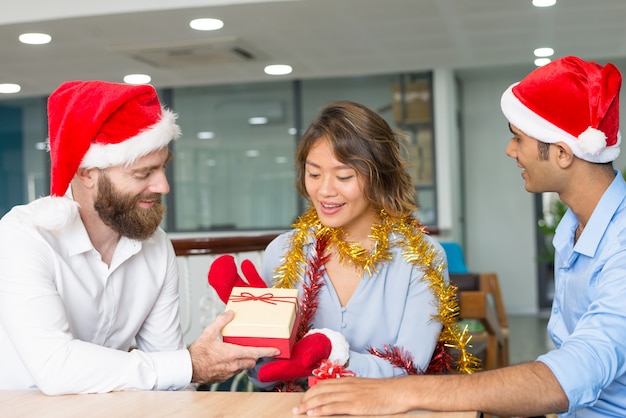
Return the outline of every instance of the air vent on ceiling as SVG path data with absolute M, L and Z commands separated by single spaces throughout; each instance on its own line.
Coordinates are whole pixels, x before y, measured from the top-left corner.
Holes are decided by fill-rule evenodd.
M 199 66 L 232 64 L 260 60 L 262 54 L 254 50 L 239 39 L 238 38 L 220 38 L 166 43 L 150 44 L 120 45 L 111 47 L 111 51 L 123 53 L 135 59 L 156 67 L 169 68 L 179 68 Z

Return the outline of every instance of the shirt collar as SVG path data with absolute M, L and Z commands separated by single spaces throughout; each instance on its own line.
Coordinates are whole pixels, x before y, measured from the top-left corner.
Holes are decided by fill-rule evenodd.
M 604 234 L 615 213 L 618 209 L 626 197 L 626 183 L 622 175 L 617 170 L 615 178 L 605 192 L 596 206 L 580 237 L 574 247 L 574 251 L 589 257 L 593 257 Z M 554 241 L 555 247 L 560 243 L 572 242 L 573 238 L 578 222 L 577 218 L 569 208 L 557 229 L 555 234 Z
M 92 250 L 96 251 L 96 250 L 91 241 L 80 216 L 77 216 L 71 224 L 67 228 L 64 237 L 68 250 L 68 255 L 71 256 L 87 252 Z M 135 254 L 140 250 L 143 242 L 122 236 L 117 246 L 118 249 L 123 249 L 123 253 Z

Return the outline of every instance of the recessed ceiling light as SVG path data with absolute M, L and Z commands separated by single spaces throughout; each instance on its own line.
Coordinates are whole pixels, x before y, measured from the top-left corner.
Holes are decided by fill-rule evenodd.
M 552 61 L 548 58 L 538 58 L 534 60 L 534 64 L 538 67 L 544 66 L 545 65 L 551 62 Z
M 21 90 L 21 86 L 19 84 L 11 83 L 0 83 L 0 94 L 10 94 L 17 93 Z
M 536 7 L 548 7 L 552 6 L 556 4 L 556 0 L 532 0 L 532 5 Z
M 150 82 L 152 78 L 148 75 L 142 74 L 130 74 L 123 77 L 124 83 L 137 85 L 142 84 L 146 84 Z
M 543 48 L 538 48 L 534 50 L 534 55 L 537 57 L 549 57 L 553 55 L 555 50 L 549 47 L 541 47 Z
M 252 158 L 258 157 L 260 154 L 261 153 L 257 150 L 247 150 L 245 153 L 246 156 Z
M 192 29 L 204 31 L 209 31 L 221 29 L 224 25 L 223 21 L 218 19 L 208 18 L 201 18 L 192 20 L 189 24 Z
M 19 41 L 26 44 L 37 45 L 46 44 L 50 42 L 52 38 L 49 34 L 41 33 L 24 33 L 19 36 Z
M 274 65 L 269 65 L 264 68 L 264 72 L 269 75 L 283 75 L 290 74 L 292 71 L 292 67 L 288 65 L 278 64 Z
M 248 123 L 251 125 L 263 125 L 268 123 L 268 118 L 266 117 L 251 117 L 248 119 Z
M 287 157 L 283 156 L 277 156 L 275 159 L 275 163 L 278 164 L 284 164 L 288 162 L 288 161 Z
M 206 140 L 215 138 L 215 133 L 211 131 L 202 131 L 197 133 L 197 138 L 199 139 Z

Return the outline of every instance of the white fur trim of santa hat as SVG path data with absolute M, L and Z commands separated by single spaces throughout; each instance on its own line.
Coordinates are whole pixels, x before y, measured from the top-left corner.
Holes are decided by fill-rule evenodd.
M 349 344 L 344 336 L 340 332 L 325 328 L 319 329 L 312 329 L 304 336 L 316 333 L 320 333 L 326 336 L 331 341 L 331 352 L 328 358 L 329 361 L 342 366 L 348 362 L 349 358 Z
M 172 112 L 163 108 L 161 118 L 158 122 L 139 133 L 135 136 L 115 144 L 100 144 L 96 143 L 92 144 L 80 163 L 80 167 L 85 168 L 105 168 L 120 165 L 130 165 L 138 159 L 152 152 L 167 146 L 173 139 L 177 139 L 181 134 L 179 126 L 175 123 L 177 116 Z
M 503 94 L 501 100 L 501 108 L 508 121 L 527 135 L 542 142 L 549 143 L 565 142 L 578 158 L 595 163 L 604 163 L 614 161 L 620 154 L 621 135 L 619 131 L 619 96 L 622 79 L 619 70 L 612 64 L 601 65 L 572 56 L 566 56 L 534 70 L 520 82 L 512 84 Z

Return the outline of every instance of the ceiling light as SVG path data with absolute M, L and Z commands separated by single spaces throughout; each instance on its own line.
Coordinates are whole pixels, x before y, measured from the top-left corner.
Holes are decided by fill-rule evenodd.
M 538 48 L 534 50 L 534 55 L 537 57 L 549 57 L 553 55 L 554 53 L 554 49 L 547 47 L 541 47 L 543 48 Z
M 287 157 L 283 156 L 277 156 L 275 159 L 275 163 L 278 164 L 284 164 L 288 162 L 288 161 Z
M 218 19 L 206 18 L 202 18 L 200 19 L 196 19 L 192 20 L 189 24 L 192 29 L 204 31 L 209 31 L 221 29 L 224 25 L 223 21 Z
M 245 153 L 246 156 L 251 158 L 258 157 L 260 153 L 258 150 L 247 150 Z
M 248 119 L 248 123 L 251 125 L 263 125 L 268 123 L 268 118 L 266 117 L 252 117 Z
M 555 3 L 556 5 L 556 0 L 532 0 L 532 5 L 536 7 L 549 7 L 554 5 Z
M 19 84 L 9 83 L 0 83 L 0 94 L 10 94 L 17 93 L 21 90 L 21 86 Z
M 197 138 L 202 140 L 206 140 L 215 138 L 215 133 L 211 131 L 203 131 L 197 133 Z
M 292 71 L 292 67 L 288 65 L 277 64 L 275 65 L 269 65 L 264 68 L 264 72 L 269 75 L 283 75 L 290 74 Z
M 152 78 L 148 75 L 142 74 L 130 74 L 123 77 L 124 83 L 137 85 L 142 84 L 146 84 L 150 82 Z
M 19 36 L 19 41 L 25 44 L 38 45 L 50 43 L 52 38 L 49 34 L 41 33 L 24 33 Z
M 551 62 L 552 61 L 548 58 L 538 58 L 534 60 L 534 64 L 538 67 L 544 66 L 545 65 Z

